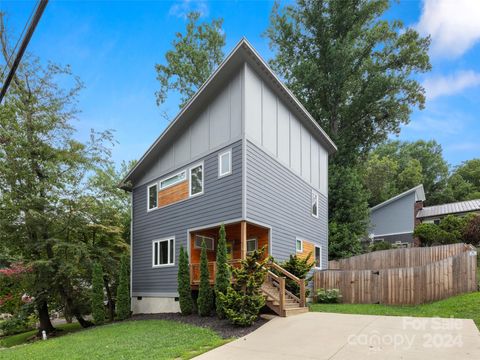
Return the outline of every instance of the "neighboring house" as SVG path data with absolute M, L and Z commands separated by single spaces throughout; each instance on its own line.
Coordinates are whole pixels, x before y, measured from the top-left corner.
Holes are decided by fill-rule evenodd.
M 292 254 L 307 256 L 310 252 L 317 268 L 325 268 L 328 263 L 328 183 L 328 155 L 336 150 L 335 145 L 301 104 L 283 84 L 246 40 L 242 40 L 181 111 L 119 185 L 132 193 L 131 278 L 132 309 L 134 313 L 170 312 L 179 310 L 177 286 L 178 257 L 180 246 L 186 248 L 189 253 L 192 289 L 198 288 L 199 276 L 200 248 L 202 241 L 206 242 L 212 282 L 215 269 L 215 259 L 219 225 L 226 224 L 228 254 L 233 266 L 255 249 L 266 248 L 265 256 L 270 255 L 277 260 L 285 260 Z
M 425 195 L 423 185 L 419 185 L 385 201 L 375 206 L 370 209 L 370 221 L 371 225 L 370 232 L 370 239 L 372 242 L 379 241 L 384 241 L 389 242 L 398 246 L 409 246 L 413 241 L 413 234 L 416 223 L 416 217 L 417 213 L 423 206 L 423 201 L 425 201 Z
M 426 207 L 421 208 L 418 212 L 416 217 L 420 223 L 432 223 L 439 224 L 441 219 L 446 216 L 451 215 L 461 216 L 470 213 L 480 213 L 480 198 L 475 200 L 470 200 L 458 202 L 444 204 Z

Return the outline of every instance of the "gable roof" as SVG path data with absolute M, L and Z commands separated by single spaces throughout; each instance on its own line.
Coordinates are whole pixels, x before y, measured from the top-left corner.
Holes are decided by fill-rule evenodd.
M 410 194 L 415 193 L 416 202 L 417 201 L 425 201 L 425 194 L 423 186 L 423 184 L 421 184 L 417 186 L 404 192 L 389 199 L 371 208 L 370 210 L 373 211 L 385 206 L 397 200 Z
M 460 213 L 464 213 L 476 211 L 480 211 L 480 199 L 474 199 L 476 200 L 471 200 L 444 204 L 426 207 L 419 211 L 416 218 L 422 218 L 438 216 L 442 216 L 450 214 Z
M 128 182 L 134 179 L 139 172 L 157 159 L 163 148 L 172 139 L 191 121 L 192 121 L 202 108 L 203 104 L 211 97 L 215 95 L 222 86 L 226 84 L 230 77 L 246 62 L 253 68 L 254 68 L 260 77 L 269 84 L 275 92 L 289 107 L 304 125 L 327 150 L 329 154 L 334 153 L 337 149 L 334 143 L 300 102 L 293 94 L 274 73 L 268 65 L 245 38 L 242 38 L 232 51 L 185 105 L 162 133 L 148 149 L 131 170 L 120 183 L 119 187 L 129 191 Z

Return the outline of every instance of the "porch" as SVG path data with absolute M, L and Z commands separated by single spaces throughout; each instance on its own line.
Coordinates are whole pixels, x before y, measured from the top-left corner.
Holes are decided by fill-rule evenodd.
M 225 225 L 227 248 L 227 255 L 229 263 L 234 267 L 239 267 L 242 260 L 246 258 L 247 254 L 252 251 L 264 248 L 264 259 L 269 255 L 269 247 L 270 231 L 268 228 L 243 221 L 242 222 Z M 190 273 L 191 285 L 193 289 L 198 288 L 200 277 L 200 263 L 201 245 L 204 240 L 207 247 L 208 265 L 211 285 L 215 283 L 216 263 L 216 254 L 219 236 L 220 226 L 198 230 L 190 232 Z

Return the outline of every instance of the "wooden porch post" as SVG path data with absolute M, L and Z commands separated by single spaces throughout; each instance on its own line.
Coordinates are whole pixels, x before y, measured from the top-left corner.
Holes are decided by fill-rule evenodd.
M 240 234 L 241 242 L 241 260 L 245 260 L 246 259 L 247 251 L 247 225 L 246 221 L 242 221 L 241 224 L 241 230 Z

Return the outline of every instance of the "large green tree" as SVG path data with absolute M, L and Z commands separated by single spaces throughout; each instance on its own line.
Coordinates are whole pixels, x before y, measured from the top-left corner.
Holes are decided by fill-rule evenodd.
M 165 55 L 166 64 L 158 64 L 155 66 L 157 73 L 157 79 L 160 84 L 160 89 L 156 93 L 157 105 L 161 105 L 172 91 L 180 94 L 181 100 L 179 106 L 183 107 L 221 62 L 224 56 L 223 49 L 225 42 L 225 35 L 222 29 L 223 19 L 215 19 L 208 23 L 207 22 L 199 23 L 200 12 L 190 12 L 187 16 L 188 21 L 186 26 L 185 33 L 177 33 L 172 43 L 173 49 L 168 51 Z
M 371 148 L 386 139 L 389 134 L 399 132 L 401 124 L 408 122 L 413 107 L 423 107 L 425 99 L 423 87 L 412 76 L 430 69 L 428 50 L 430 39 L 421 37 L 413 28 L 407 28 L 399 21 L 388 21 L 383 17 L 389 6 L 389 0 L 299 0 L 294 4 L 281 6 L 276 2 L 271 15 L 271 24 L 266 32 L 275 55 L 270 65 L 285 79 L 288 86 L 338 146 L 338 152 L 331 160 L 330 182 L 340 167 L 353 169 L 350 179 L 356 183 L 362 181 L 359 172 L 354 169 Z M 353 206 L 360 212 L 351 216 L 355 219 L 362 217 L 363 227 L 359 229 L 358 222 L 352 224 L 339 222 L 337 212 L 343 211 L 339 204 L 346 202 L 349 190 L 347 185 L 345 192 L 339 191 L 330 195 L 330 219 L 350 234 L 351 241 L 355 241 L 366 232 L 366 196 L 360 195 L 357 200 L 364 203 Z

